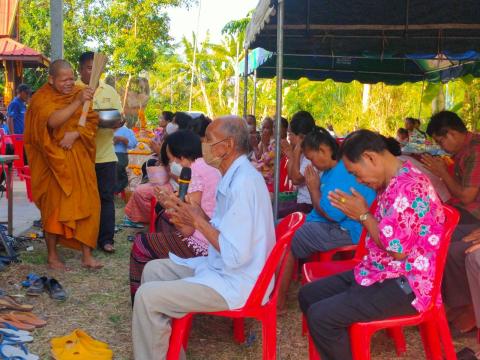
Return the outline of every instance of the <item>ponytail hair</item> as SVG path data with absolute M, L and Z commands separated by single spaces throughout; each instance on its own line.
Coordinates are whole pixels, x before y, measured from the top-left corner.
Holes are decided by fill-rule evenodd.
M 336 141 L 332 136 L 325 128 L 321 127 L 315 126 L 311 132 L 306 135 L 302 143 L 302 150 L 311 150 L 318 151 L 321 144 L 323 144 L 331 148 L 332 155 L 332 160 L 339 160 L 339 147 Z

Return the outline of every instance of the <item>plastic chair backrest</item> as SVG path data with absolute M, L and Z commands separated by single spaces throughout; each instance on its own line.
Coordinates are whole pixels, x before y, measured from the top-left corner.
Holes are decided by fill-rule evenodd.
M 444 231 L 439 243 L 440 245 L 437 251 L 436 268 L 432 292 L 430 308 L 436 304 L 436 301 L 441 292 L 441 287 L 443 276 L 445 266 L 451 237 L 457 226 L 460 217 L 459 213 L 456 209 L 452 207 L 447 205 L 443 205 L 445 217 Z
M 365 228 L 363 226 L 363 228 L 360 239 L 353 258 L 358 261 L 362 260 L 365 255 L 367 254 L 366 245 L 366 240 L 367 232 Z M 369 210 L 371 214 L 374 214 L 377 208 L 377 200 L 375 199 L 372 203 Z
M 275 278 L 275 286 L 270 296 L 270 300 L 275 299 L 278 295 L 279 282 L 283 274 L 287 252 L 289 249 L 291 241 L 295 232 L 305 221 L 305 214 L 299 212 L 295 212 L 284 218 L 276 227 L 276 243 L 268 257 L 266 262 L 258 278 L 244 307 L 244 308 L 259 307 L 261 306 L 269 285 L 277 269 L 279 270 Z
M 283 156 L 280 161 L 280 174 L 279 191 L 281 192 L 292 191 L 293 189 L 293 184 L 291 180 L 289 179 L 288 174 L 288 158 L 285 156 Z
M 14 160 L 14 166 L 17 168 L 23 168 L 25 164 L 24 163 L 24 138 L 23 134 L 13 134 L 11 135 L 7 135 L 8 138 L 10 138 L 13 144 L 14 148 L 14 154 L 18 156 L 20 158 L 16 160 Z

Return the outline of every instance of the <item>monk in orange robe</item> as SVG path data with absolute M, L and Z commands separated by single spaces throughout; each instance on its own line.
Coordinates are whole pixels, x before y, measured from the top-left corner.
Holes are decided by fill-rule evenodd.
M 96 247 L 99 227 L 100 204 L 95 171 L 95 136 L 98 123 L 98 115 L 89 108 L 86 126 L 78 125 L 84 102 L 93 98 L 94 90 L 90 88 L 82 88 L 75 86 L 74 72 L 70 64 L 64 60 L 56 60 L 50 65 L 48 82 L 36 92 L 32 98 L 25 117 L 25 126 L 24 141 L 31 171 L 32 189 L 33 198 L 41 213 L 48 253 L 48 267 L 57 270 L 67 270 L 57 252 L 57 244 L 82 251 L 82 266 L 89 268 L 99 268 L 103 266 L 92 257 L 92 249 Z

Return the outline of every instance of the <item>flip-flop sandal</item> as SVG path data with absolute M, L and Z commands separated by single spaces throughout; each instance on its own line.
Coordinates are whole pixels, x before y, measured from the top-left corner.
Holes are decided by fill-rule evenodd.
M 33 307 L 32 305 L 25 305 L 21 304 L 16 301 L 11 297 L 7 295 L 0 297 L 0 308 L 19 311 L 30 311 L 34 308 Z
M 48 321 L 41 319 L 32 313 L 30 312 L 19 312 L 13 311 L 8 314 L 22 322 L 25 323 L 32 325 L 36 327 L 42 327 L 46 325 Z
M 17 336 L 12 334 L 8 334 L 0 332 L 0 344 L 10 345 L 14 345 L 27 343 L 33 341 L 33 337 L 31 336 Z
M 0 323 L 0 333 L 2 333 L 11 334 L 19 337 L 24 336 L 30 336 L 31 334 L 29 331 L 21 330 L 15 327 L 10 324 L 6 323 Z
M 2 359 L 15 360 L 39 360 L 38 356 L 30 353 L 25 345 L 16 346 L 10 345 L 6 345 L 0 344 L 0 355 Z
M 0 322 L 5 323 L 7 323 L 21 330 L 31 331 L 35 329 L 35 326 L 19 321 L 8 314 L 0 314 Z

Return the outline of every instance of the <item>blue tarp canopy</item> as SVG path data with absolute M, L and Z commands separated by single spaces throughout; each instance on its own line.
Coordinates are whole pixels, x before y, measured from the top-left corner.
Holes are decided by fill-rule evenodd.
M 480 76 L 480 57 L 478 53 L 471 51 L 456 59 L 447 59 L 440 57 L 433 59 L 426 59 L 410 57 L 401 59 L 393 58 L 380 59 L 375 57 L 361 57 L 341 56 L 337 57 L 299 54 L 284 54 L 283 79 L 296 80 L 303 77 L 316 81 L 322 81 L 328 79 L 332 79 L 339 82 L 349 82 L 356 80 L 362 83 L 372 83 L 382 82 L 392 85 L 396 85 L 408 82 L 426 81 L 431 82 L 446 82 L 459 77 L 467 75 Z M 248 61 L 249 69 L 249 74 L 256 70 L 258 78 L 273 78 L 276 74 L 276 54 L 261 48 L 257 48 L 250 52 Z M 239 67 L 242 76 L 244 72 L 244 64 L 242 60 Z

